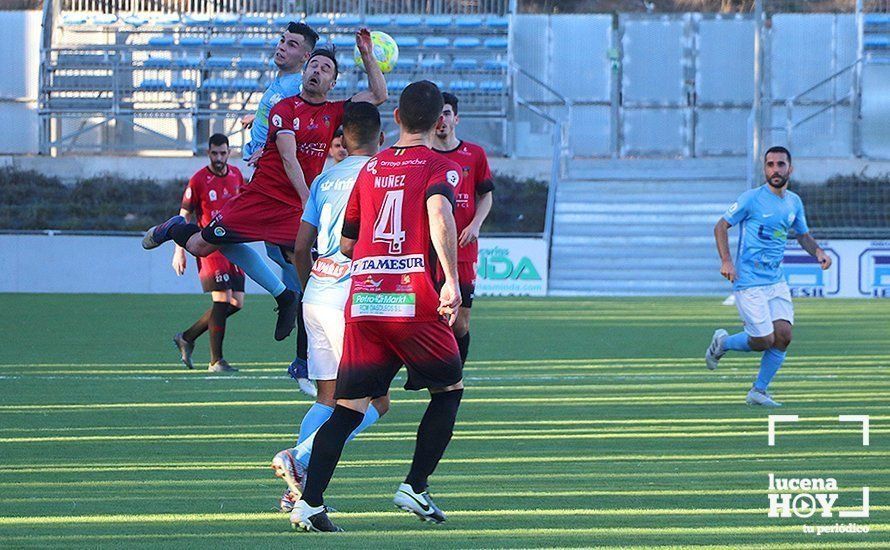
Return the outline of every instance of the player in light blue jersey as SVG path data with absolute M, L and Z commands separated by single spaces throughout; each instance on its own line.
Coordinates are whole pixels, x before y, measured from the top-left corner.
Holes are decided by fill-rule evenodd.
M 255 115 L 246 116 L 242 121 L 243 126 L 250 130 L 250 140 L 242 147 L 242 158 L 250 166 L 255 166 L 261 155 L 268 136 L 268 120 L 270 111 L 280 100 L 297 95 L 301 89 L 301 71 L 317 43 L 319 36 L 313 29 L 304 23 L 291 22 L 282 34 L 273 56 L 273 61 L 278 69 L 276 77 L 262 95 Z M 301 316 L 297 315 L 297 346 L 296 357 L 290 366 L 289 373 L 298 383 L 300 390 L 314 398 L 316 390 L 308 378 L 306 362 L 306 337 Z M 292 265 L 287 260 L 278 246 L 265 243 L 267 256 L 280 266 L 282 273 L 282 279 L 288 289 L 299 293 L 301 289 Z
M 289 489 L 281 499 L 282 510 L 290 512 L 302 492 L 302 480 L 310 458 L 315 432 L 332 415 L 336 402 L 334 394 L 339 363 L 342 355 L 345 326 L 344 308 L 349 295 L 351 260 L 340 252 L 340 240 L 346 206 L 357 177 L 369 158 L 376 154 L 383 141 L 379 111 L 373 104 L 364 102 L 346 104 L 343 121 L 343 138 L 349 157 L 321 173 L 312 184 L 296 240 L 294 261 L 301 284 L 306 290 L 302 300 L 304 317 L 308 338 L 308 374 L 317 384 L 317 400 L 302 419 L 296 448 L 279 451 L 272 463 L 277 475 L 287 481 Z M 389 395 L 372 400 L 363 421 L 351 434 L 350 439 L 376 422 L 389 409 Z M 312 260 L 312 243 L 317 243 L 317 259 Z
M 832 260 L 818 245 L 809 232 L 801 198 L 786 188 L 793 170 L 790 152 L 783 147 L 772 147 L 764 155 L 764 170 L 766 185 L 744 192 L 715 225 L 715 235 L 718 252 L 722 261 L 720 273 L 732 283 L 737 307 L 744 324 L 744 331 L 731 335 L 724 329 L 716 330 L 705 356 L 707 368 L 714 370 L 726 351 L 762 352 L 761 366 L 757 377 L 745 400 L 749 405 L 780 406 L 767 392 L 767 388 L 784 361 L 787 348 L 791 341 L 794 318 L 793 305 L 782 267 L 788 233 L 793 230 L 801 247 L 818 260 L 823 270 L 830 267 Z M 740 235 L 735 264 L 729 251 L 728 228 L 739 224 Z

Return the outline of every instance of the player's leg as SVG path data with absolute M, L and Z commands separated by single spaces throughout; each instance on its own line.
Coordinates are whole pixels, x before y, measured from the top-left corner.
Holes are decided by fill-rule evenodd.
M 455 323 L 452 328 L 456 339 L 462 363 L 466 363 L 470 342 L 470 316 L 475 290 L 475 280 L 476 276 L 475 263 L 471 262 L 459 262 L 458 267 L 460 286 L 459 284 L 462 301 Z
M 764 350 L 759 371 L 753 389 L 762 394 L 769 396 L 768 389 L 769 385 L 783 364 L 786 356 L 786 351 L 792 339 L 792 329 L 794 316 L 790 293 L 785 283 L 780 283 L 769 288 L 769 306 L 773 327 L 773 337 L 770 347 Z M 775 405 L 780 405 L 770 398 Z
M 297 519 L 306 530 L 338 531 L 327 517 L 323 503 L 323 494 L 329 483 L 344 446 L 351 433 L 361 424 L 372 398 L 387 395 L 390 383 L 401 366 L 401 360 L 391 352 L 387 341 L 392 335 L 380 329 L 382 323 L 359 323 L 347 324 L 344 337 L 343 357 L 339 367 L 336 392 L 337 404 L 329 420 L 317 431 L 302 498 L 292 517 Z
M 213 301 L 209 323 L 210 357 L 210 365 L 208 370 L 212 372 L 235 371 L 223 358 L 223 342 L 225 333 L 226 321 L 230 310 L 231 290 L 216 290 L 211 293 Z
M 706 365 L 709 370 L 716 369 L 720 360 L 729 351 L 747 352 L 756 351 L 752 346 L 753 341 L 749 327 L 753 327 L 756 332 L 763 333 L 763 327 L 769 325 L 769 320 L 767 299 L 759 287 L 735 291 L 736 300 L 735 304 L 745 326 L 744 330 L 731 335 L 724 329 L 717 329 L 714 333 L 710 344 L 706 351 L 705 358 Z
M 429 476 L 433 473 L 451 440 L 458 410 L 463 393 L 462 364 L 455 338 L 445 323 L 437 322 L 417 323 L 408 337 L 395 344 L 397 352 L 407 367 L 408 377 L 405 388 L 411 390 L 429 388 L 431 395 L 431 400 L 418 428 L 415 449 L 411 467 L 404 483 L 400 484 L 393 501 L 398 507 L 415 514 L 422 519 L 439 523 L 445 521 L 445 515 L 433 502 L 427 490 Z
M 308 373 L 307 356 L 308 342 L 302 308 L 297 309 L 296 326 L 297 332 L 296 355 L 288 370 L 289 375 L 298 382 L 299 387 L 302 392 L 313 397 L 317 397 L 317 388 L 310 382 Z M 284 250 L 281 246 L 265 243 L 267 256 L 275 262 L 281 268 L 283 281 L 289 290 L 293 290 L 300 300 L 302 297 L 302 290 L 297 276 L 295 267 L 292 262 L 292 251 Z

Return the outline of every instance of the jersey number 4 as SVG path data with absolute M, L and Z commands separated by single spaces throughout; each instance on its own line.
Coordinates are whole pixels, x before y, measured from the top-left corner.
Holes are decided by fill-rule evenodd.
M 377 219 L 374 225 L 373 242 L 385 242 L 389 244 L 389 252 L 392 254 L 400 254 L 402 251 L 402 244 L 406 239 L 404 230 L 402 230 L 402 215 L 404 190 L 387 191 Z

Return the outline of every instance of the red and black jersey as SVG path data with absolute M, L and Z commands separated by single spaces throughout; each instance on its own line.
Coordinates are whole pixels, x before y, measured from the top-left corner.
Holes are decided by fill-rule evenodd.
M 461 140 L 456 148 L 448 151 L 433 150 L 457 164 L 461 167 L 461 180 L 455 191 L 455 199 L 456 203 L 455 214 L 458 236 L 470 224 L 476 213 L 476 197 L 492 191 L 493 187 L 492 177 L 485 152 L 479 145 Z M 478 257 L 478 242 L 474 241 L 463 247 L 458 247 L 458 262 L 476 262 Z
M 180 208 L 194 213 L 197 224 L 202 227 L 208 225 L 221 209 L 226 202 L 237 194 L 244 183 L 242 174 L 238 168 L 228 165 L 226 176 L 217 176 L 206 166 L 192 176 L 184 193 Z
M 438 296 L 433 283 L 432 247 L 426 201 L 431 196 L 441 194 L 453 202 L 454 189 L 460 182 L 460 167 L 424 146 L 396 147 L 385 150 L 369 160 L 358 176 L 346 208 L 342 233 L 344 237 L 357 240 L 353 253 L 350 296 L 346 308 L 347 322 L 370 320 L 410 322 L 437 320 Z
M 270 110 L 268 137 L 250 185 L 254 189 L 282 202 L 302 209 L 301 201 L 284 168 L 276 142 L 277 134 L 288 133 L 295 135 L 297 150 L 297 158 L 308 187 L 323 170 L 328 151 L 335 131 L 342 123 L 345 101 L 317 103 L 309 103 L 298 95 L 280 101 Z

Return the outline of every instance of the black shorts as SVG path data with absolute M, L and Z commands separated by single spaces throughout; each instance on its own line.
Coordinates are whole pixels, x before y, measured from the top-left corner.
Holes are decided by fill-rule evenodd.
M 365 397 L 377 398 L 386 395 L 393 379 L 404 364 L 407 368 L 408 378 L 404 387 L 408 390 L 418 390 L 426 388 L 441 388 L 453 385 L 462 379 L 462 365 L 456 341 L 450 328 L 443 320 L 422 322 L 367 321 L 347 323 L 344 336 L 344 348 L 338 372 L 335 394 L 335 399 L 357 399 Z

